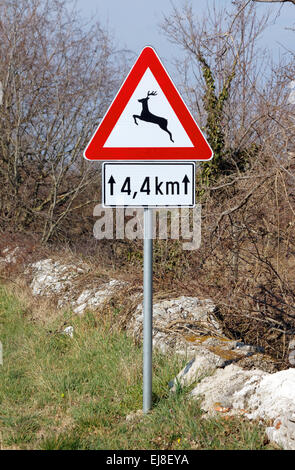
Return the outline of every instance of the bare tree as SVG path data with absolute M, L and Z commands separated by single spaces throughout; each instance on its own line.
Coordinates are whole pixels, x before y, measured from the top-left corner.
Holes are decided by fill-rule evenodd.
M 285 3 L 289 2 L 295 4 L 295 0 L 252 0 L 256 2 L 267 3 Z
M 206 17 L 200 20 L 195 16 L 192 6 L 188 5 L 181 10 L 174 7 L 172 14 L 164 18 L 162 29 L 170 41 L 180 47 L 184 53 L 186 59 L 178 62 L 179 71 L 184 79 L 182 87 L 192 108 L 203 128 L 214 152 L 214 160 L 203 165 L 203 178 L 244 167 L 252 153 L 256 151 L 257 136 L 254 124 L 263 122 L 266 118 L 257 108 L 257 89 L 258 77 L 265 75 L 266 61 L 258 60 L 257 41 L 268 24 L 269 14 L 264 14 L 258 17 L 254 4 L 250 2 L 236 1 L 228 8 L 219 7 L 218 2 L 211 5 Z
M 0 226 L 3 230 L 8 226 L 18 230 L 35 229 L 46 243 L 61 228 L 63 221 L 99 197 L 93 191 L 89 198 L 89 188 L 94 182 L 98 183 L 97 165 L 87 164 L 83 160 L 83 150 L 118 86 L 125 66 L 122 54 L 117 54 L 108 33 L 97 23 L 82 21 L 70 2 L 62 0 L 0 0 L 0 81 L 3 87 L 3 96 L 0 108 L 0 175 L 1 193 L 0 206 L 1 212 Z

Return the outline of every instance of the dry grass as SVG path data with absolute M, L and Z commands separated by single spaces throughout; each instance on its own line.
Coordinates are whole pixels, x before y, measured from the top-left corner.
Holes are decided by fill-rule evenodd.
M 266 442 L 263 427 L 239 417 L 227 421 L 221 417 L 205 419 L 197 402 L 188 400 L 187 394 L 189 390 L 180 388 L 173 394 L 168 392 L 168 383 L 184 364 L 179 357 L 165 357 L 158 353 L 154 355 L 153 368 L 153 411 L 133 422 L 126 421 L 126 416 L 142 407 L 142 349 L 134 344 L 125 334 L 112 328 L 112 323 L 102 323 L 97 315 L 72 316 L 71 321 L 75 331 L 73 339 L 59 333 L 60 327 L 67 313 L 62 311 L 57 318 L 47 318 L 47 323 L 32 320 L 27 313 L 35 306 L 23 304 L 7 289 L 0 288 L 0 315 L 1 337 L 4 348 L 4 360 L 0 390 L 0 419 L 2 434 L 1 449 L 44 449 L 48 450 L 101 449 L 165 449 L 170 450 L 193 449 L 266 449 L 272 447 Z

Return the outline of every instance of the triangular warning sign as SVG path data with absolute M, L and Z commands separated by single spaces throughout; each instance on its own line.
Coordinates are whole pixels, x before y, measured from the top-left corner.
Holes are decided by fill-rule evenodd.
M 132 68 L 84 152 L 85 159 L 91 160 L 211 160 L 213 152 L 183 101 L 181 97 L 153 48 L 145 47 Z

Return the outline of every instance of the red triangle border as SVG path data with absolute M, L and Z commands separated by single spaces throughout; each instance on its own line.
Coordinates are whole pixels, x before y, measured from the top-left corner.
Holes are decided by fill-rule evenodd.
M 101 160 L 105 161 L 114 160 L 192 160 L 206 161 L 213 157 L 213 152 L 198 126 L 189 111 L 153 48 L 148 46 L 144 48 L 118 92 L 116 96 L 98 127 L 84 152 L 84 157 L 88 160 Z M 155 147 L 141 148 L 129 147 L 117 148 L 103 147 L 113 129 L 130 99 L 134 91 L 144 74 L 148 67 L 158 82 L 163 92 L 193 144 L 193 147 Z

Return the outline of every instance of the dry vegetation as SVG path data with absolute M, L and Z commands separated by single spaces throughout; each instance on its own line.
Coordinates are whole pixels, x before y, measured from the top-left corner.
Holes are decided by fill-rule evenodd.
M 268 24 L 270 18 L 257 16 L 254 2 L 235 1 L 230 13 L 213 6 L 206 21 L 199 25 L 189 5 L 181 10 L 174 9 L 171 15 L 163 20 L 162 31 L 183 54 L 178 66 L 182 82 L 180 87 L 191 109 L 206 134 L 215 155 L 212 162 L 202 165 L 198 175 L 198 198 L 202 205 L 202 245 L 198 251 L 185 252 L 178 241 L 155 241 L 155 288 L 157 293 L 172 292 L 211 297 L 218 306 L 218 313 L 229 335 L 262 346 L 283 368 L 288 367 L 287 348 L 291 336 L 295 334 L 294 270 L 295 228 L 294 182 L 295 174 L 295 124 L 294 105 L 288 101 L 290 80 L 294 80 L 294 51 L 288 51 L 280 64 L 273 66 L 267 52 L 259 50 L 258 39 Z M 138 241 L 95 240 L 92 235 L 94 203 L 98 201 L 98 174 L 82 158 L 82 150 L 124 75 L 114 58 L 112 45 L 107 33 L 100 28 L 82 26 L 72 13 L 67 13 L 63 1 L 43 2 L 32 1 L 1 1 L 0 26 L 0 79 L 3 84 L 3 103 L 0 107 L 0 212 L 1 250 L 11 242 L 11 233 L 15 238 L 13 243 L 22 245 L 25 259 L 65 249 L 91 263 L 95 271 L 104 270 L 107 275 L 134 278 L 133 290 L 139 289 L 141 282 L 142 242 Z M 46 31 L 47 43 L 40 41 Z
M 82 156 L 83 150 L 118 87 L 125 69 L 125 55 L 116 51 L 109 33 L 98 23 L 82 21 L 70 2 L 62 0 L 21 0 L 0 0 L 0 76 L 3 92 L 0 108 L 0 183 L 2 187 L 0 205 L 0 226 L 3 231 L 5 227 L 18 231 L 37 233 L 40 239 L 45 243 L 51 239 L 65 240 L 70 234 L 74 235 L 76 230 L 75 224 L 77 220 L 85 226 L 84 212 L 86 207 L 99 199 L 98 192 L 100 174 L 98 165 L 87 165 Z

